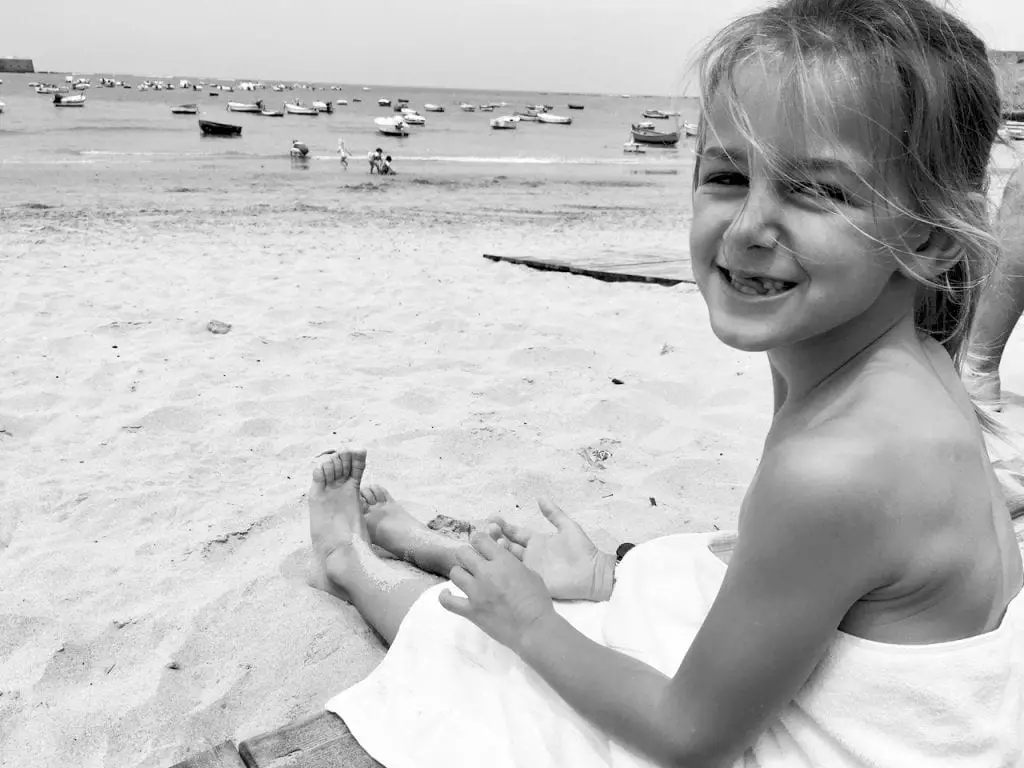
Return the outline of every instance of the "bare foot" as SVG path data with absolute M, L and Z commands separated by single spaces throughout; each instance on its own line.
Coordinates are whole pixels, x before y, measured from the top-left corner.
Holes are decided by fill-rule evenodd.
M 314 586 L 347 599 L 344 590 L 345 574 L 356 558 L 369 553 L 369 535 L 362 511 L 359 486 L 365 467 L 366 451 L 331 451 L 319 457 L 321 463 L 313 470 L 313 479 L 308 498 L 310 513 L 310 535 L 316 560 L 322 570 L 323 580 L 315 577 L 309 582 Z
M 432 533 L 427 527 L 413 517 L 386 489 L 379 485 L 370 485 L 362 489 L 361 495 L 365 503 L 364 518 L 370 539 L 373 543 L 399 558 L 412 562 L 412 551 L 417 543 L 421 541 L 425 535 Z
M 998 371 L 986 372 L 965 369 L 963 379 L 965 385 L 970 395 L 983 407 L 993 411 L 998 412 L 1002 410 L 1001 381 Z

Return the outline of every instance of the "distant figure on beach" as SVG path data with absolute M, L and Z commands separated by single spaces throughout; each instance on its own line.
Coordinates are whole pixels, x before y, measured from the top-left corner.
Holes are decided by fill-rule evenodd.
M 352 156 L 351 152 L 348 151 L 343 139 L 339 138 L 337 151 L 338 151 L 340 158 L 340 162 L 346 171 L 348 170 L 348 158 Z
M 998 427 L 969 397 L 960 378 L 970 323 L 996 243 L 984 204 L 987 166 L 1000 123 L 1000 93 L 984 42 L 956 16 L 926 0 L 785 0 L 732 22 L 709 41 L 699 62 L 702 118 L 696 139 L 689 246 L 692 268 L 715 336 L 735 351 L 766 353 L 774 411 L 756 470 L 739 505 L 736 536 L 683 532 L 603 552 L 568 514 L 548 500 L 539 505 L 550 526 L 541 532 L 493 518 L 460 543 L 422 525 L 384 487 L 363 482 L 367 452 L 341 448 L 317 456 L 308 500 L 317 586 L 353 605 L 391 648 L 376 671 L 326 704 L 353 733 L 349 748 L 391 766 L 434 768 L 490 763 L 520 766 L 822 768 L 1020 766 L 1024 741 L 1024 570 L 1006 502 L 984 445 L 984 432 Z
M 392 165 L 392 157 L 388 154 L 379 165 L 379 173 L 382 175 L 396 175 Z
M 984 290 L 973 325 L 968 360 L 964 373 L 965 384 L 973 396 L 993 411 L 1001 411 L 1003 404 L 1003 394 L 999 370 L 1005 348 L 1017 325 L 1024 310 L 1024 167 L 1017 167 L 1007 184 L 997 216 L 996 233 L 1000 238 L 1001 251 L 997 265 Z
M 381 163 L 383 162 L 383 149 L 379 147 L 368 154 L 368 158 L 370 169 L 370 173 L 379 172 Z

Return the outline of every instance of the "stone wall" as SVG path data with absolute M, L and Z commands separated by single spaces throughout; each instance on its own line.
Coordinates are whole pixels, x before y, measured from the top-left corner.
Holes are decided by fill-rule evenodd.
M 0 73 L 34 73 L 34 68 L 33 61 L 30 59 L 4 58 L 0 58 Z

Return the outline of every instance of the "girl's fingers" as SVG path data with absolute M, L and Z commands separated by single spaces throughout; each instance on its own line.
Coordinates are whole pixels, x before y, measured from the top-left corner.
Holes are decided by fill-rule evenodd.
M 443 589 L 439 595 L 439 603 L 448 611 L 464 617 L 468 617 L 471 608 L 469 600 L 455 596 L 449 589 Z
M 487 560 L 493 560 L 502 550 L 493 538 L 483 533 L 477 532 L 470 537 L 470 542 L 474 550 Z
M 463 592 L 468 596 L 472 590 L 473 580 L 472 575 L 461 566 L 454 566 L 449 573 L 449 580 Z
M 525 547 L 510 541 L 507 539 L 503 539 L 506 549 L 514 556 L 522 562 L 525 552 Z
M 476 573 L 484 560 L 473 547 L 467 546 L 461 546 L 455 551 L 454 556 L 457 564 L 471 574 Z
M 533 531 L 528 528 L 522 527 L 509 523 L 499 516 L 489 517 L 489 522 L 499 525 L 504 535 L 513 542 L 522 546 L 527 546 L 532 535 Z

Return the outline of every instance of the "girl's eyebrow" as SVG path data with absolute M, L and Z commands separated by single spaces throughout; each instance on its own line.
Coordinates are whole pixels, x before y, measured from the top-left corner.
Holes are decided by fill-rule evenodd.
M 808 173 L 823 172 L 836 172 L 848 174 L 859 178 L 860 176 L 849 164 L 837 158 L 819 157 L 787 157 L 782 161 L 787 169 Z M 702 160 L 718 160 L 735 164 L 746 164 L 746 151 L 740 149 L 712 146 L 704 148 L 697 156 Z

